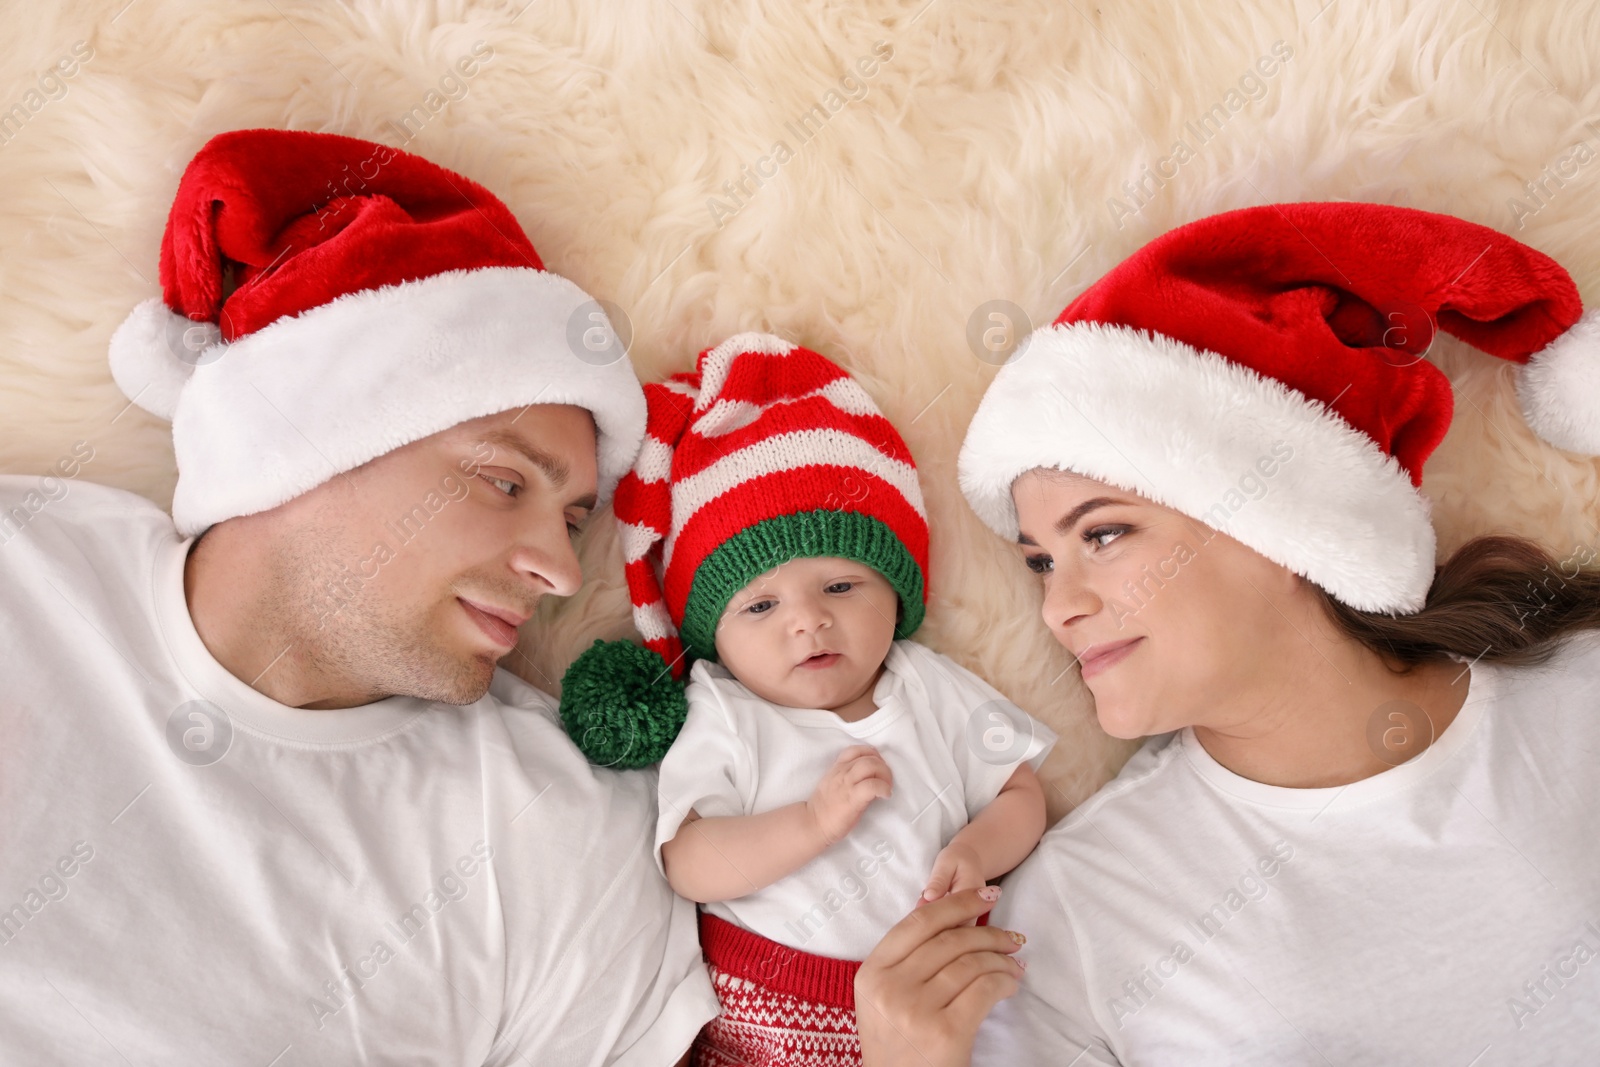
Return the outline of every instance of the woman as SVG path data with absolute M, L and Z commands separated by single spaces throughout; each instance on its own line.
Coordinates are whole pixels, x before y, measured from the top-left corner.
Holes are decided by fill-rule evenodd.
M 1021 978 L 991 946 L 927 917 L 895 927 L 857 981 L 863 1036 L 879 1003 L 875 1063 L 894 1063 L 891 1036 L 916 1032 L 944 992 L 959 985 L 968 1002 L 1009 996 L 982 1024 L 974 1064 L 1590 1063 L 1600 1045 L 1600 858 L 1592 829 L 1600 804 L 1600 579 L 1587 546 L 1559 561 L 1518 538 L 1478 538 L 1438 567 L 1420 471 L 1451 417 L 1449 382 L 1421 357 L 1439 326 L 1523 368 L 1517 387 L 1528 422 L 1553 445 L 1600 454 L 1600 332 L 1559 265 L 1499 234 L 1448 217 L 1366 204 L 1299 204 L 1250 209 L 1203 220 L 1159 238 L 1088 291 L 996 378 L 969 430 L 961 461 L 962 489 L 985 522 L 1012 540 L 1044 586 L 1043 618 L 1078 660 L 1104 729 L 1116 736 L 1152 738 L 1113 782 L 1051 831 L 1007 883 L 990 925 L 1028 934 Z M 965 1063 L 967 1010 L 925 1042 L 932 1062 Z

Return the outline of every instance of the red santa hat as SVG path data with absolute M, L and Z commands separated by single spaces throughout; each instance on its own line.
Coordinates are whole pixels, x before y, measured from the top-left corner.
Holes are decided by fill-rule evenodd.
M 143 302 L 114 333 L 109 350 L 113 378 L 129 399 L 171 423 L 179 475 L 172 508 L 178 531 L 191 536 L 222 520 L 270 509 L 380 455 L 464 421 L 537 403 L 569 404 L 589 409 L 596 423 L 602 500 L 629 466 L 642 438 L 645 408 L 641 389 L 597 302 L 565 278 L 547 271 L 510 210 L 483 187 L 412 154 L 353 138 L 299 131 L 249 130 L 220 134 L 203 147 L 183 173 L 159 255 L 162 297 Z M 599 325 L 609 343 L 587 344 Z
M 1420 491 L 1423 464 L 1447 431 L 1454 405 L 1449 379 L 1424 358 L 1438 328 L 1520 367 L 1517 388 L 1527 422 L 1549 444 L 1585 454 L 1600 454 L 1600 320 L 1584 312 L 1572 279 L 1556 261 L 1500 233 L 1450 216 L 1391 206 L 1351 203 L 1299 203 L 1249 208 L 1206 218 L 1169 232 L 1138 251 L 1073 302 L 1050 327 L 1036 331 L 991 383 L 968 430 L 958 463 L 962 492 L 985 523 L 1009 540 L 1018 533 L 1010 486 L 1019 475 L 1036 467 L 1067 469 L 1142 495 L 1212 525 L 1360 610 L 1398 614 L 1421 610 L 1435 571 L 1435 538 L 1428 500 Z
M 714 660 L 716 626 L 730 599 L 754 579 L 792 559 L 833 555 L 866 564 L 882 574 L 899 596 L 901 611 L 894 636 L 904 639 L 917 629 L 924 617 L 929 544 L 927 517 L 914 462 L 902 437 L 859 384 L 828 358 L 773 335 L 740 334 L 700 353 L 697 369 L 645 387 L 649 417 L 643 448 L 616 490 L 615 516 L 620 526 L 634 621 L 645 645 L 597 642 L 572 665 L 562 683 L 562 714 L 567 730 L 592 761 L 606 765 L 639 766 L 660 760 L 684 720 L 685 655 Z

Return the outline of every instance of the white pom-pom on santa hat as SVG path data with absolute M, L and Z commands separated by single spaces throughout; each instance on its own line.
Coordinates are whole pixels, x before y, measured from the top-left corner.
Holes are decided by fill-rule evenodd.
M 1584 313 L 1581 319 L 1542 350 L 1531 356 L 1517 377 L 1518 398 L 1527 424 L 1540 438 L 1556 447 L 1586 455 L 1600 455 L 1600 317 L 1592 310 Z
M 109 348 L 110 367 L 114 381 L 126 396 L 145 410 L 170 422 L 176 409 L 179 395 L 197 366 L 222 352 L 220 329 L 213 323 L 192 321 L 170 310 L 160 298 L 150 298 L 139 303 L 112 335 Z

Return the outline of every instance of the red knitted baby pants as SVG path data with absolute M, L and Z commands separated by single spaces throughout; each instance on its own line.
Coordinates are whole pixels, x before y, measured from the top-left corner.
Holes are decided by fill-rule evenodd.
M 699 916 L 700 943 L 721 1007 L 720 1015 L 705 1025 L 695 1041 L 690 1067 L 861 1067 L 861 1050 L 855 1019 L 854 980 L 861 963 L 811 954 L 777 943 L 702 911 Z M 987 926 L 987 912 L 976 923 Z
M 856 1029 L 853 984 L 860 963 L 809 954 L 767 939 L 702 911 L 698 919 L 701 945 L 722 1012 L 702 1029 L 694 1045 L 691 1067 L 860 1067 L 860 1042 Z

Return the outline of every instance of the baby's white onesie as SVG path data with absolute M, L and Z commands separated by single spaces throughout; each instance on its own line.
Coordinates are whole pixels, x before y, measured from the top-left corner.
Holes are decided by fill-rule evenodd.
M 673 838 L 692 807 L 703 817 L 758 814 L 807 799 L 844 749 L 861 743 L 875 746 L 893 773 L 893 795 L 873 801 L 850 833 L 801 869 L 761 890 L 733 900 L 704 905 L 710 913 L 771 940 L 817 955 L 862 960 L 894 924 L 913 908 L 930 875 L 936 855 L 1001 789 L 1021 762 L 1039 767 L 1057 736 L 971 672 L 925 646 L 904 640 L 893 643 L 873 695 L 877 710 L 851 723 L 829 710 L 787 708 L 761 700 L 717 663 L 701 659 L 690 670 L 687 722 L 661 764 L 655 855 L 660 867 L 662 845 Z

